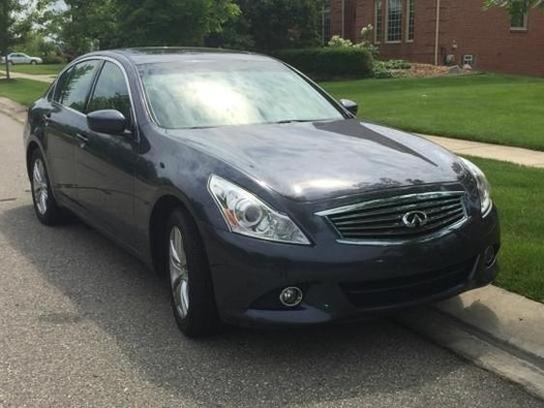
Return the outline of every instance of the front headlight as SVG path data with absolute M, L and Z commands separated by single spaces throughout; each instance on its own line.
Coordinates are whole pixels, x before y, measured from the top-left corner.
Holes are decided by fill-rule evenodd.
M 487 215 L 490 210 L 492 206 L 491 193 L 491 187 L 485 175 L 480 168 L 473 163 L 466 159 L 460 158 L 465 165 L 465 166 L 476 180 L 481 203 L 481 210 L 482 216 Z
M 209 190 L 220 210 L 229 228 L 233 232 L 261 239 L 280 242 L 309 245 L 309 241 L 299 228 L 289 217 L 274 210 L 254 195 L 234 184 L 216 175 L 212 175 L 209 180 Z

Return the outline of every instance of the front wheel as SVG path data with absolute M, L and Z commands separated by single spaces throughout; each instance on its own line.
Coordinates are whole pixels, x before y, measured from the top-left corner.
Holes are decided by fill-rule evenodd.
M 31 65 L 36 65 L 37 63 L 37 61 L 33 60 L 31 61 Z
M 30 177 L 34 210 L 39 221 L 45 225 L 51 226 L 59 224 L 65 221 L 66 216 L 58 205 L 52 193 L 50 182 L 43 157 L 39 149 L 35 149 L 32 154 L 30 164 L 30 168 L 31 172 Z
M 177 325 L 182 332 L 189 337 L 199 337 L 215 333 L 220 329 L 221 325 L 216 306 L 211 276 L 206 254 L 197 229 L 194 223 L 185 211 L 178 209 L 172 212 L 167 225 L 164 242 L 167 274 L 169 278 L 172 308 Z

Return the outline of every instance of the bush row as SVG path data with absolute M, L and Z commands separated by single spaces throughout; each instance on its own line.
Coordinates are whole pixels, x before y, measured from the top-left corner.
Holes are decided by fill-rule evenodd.
M 338 78 L 364 78 L 373 76 L 373 58 L 370 52 L 366 49 L 353 47 L 325 47 L 323 48 L 293 49 L 281 50 L 276 52 L 275 56 L 306 74 L 317 80 L 324 80 Z

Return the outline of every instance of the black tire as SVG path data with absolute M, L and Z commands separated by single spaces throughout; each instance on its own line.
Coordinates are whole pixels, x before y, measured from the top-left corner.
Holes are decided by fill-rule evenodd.
M 32 194 L 34 210 L 39 221 L 43 224 L 49 226 L 55 226 L 66 222 L 68 217 L 66 212 L 60 207 L 58 205 L 51 190 L 51 185 L 43 157 L 39 149 L 36 148 L 32 153 L 29 165 L 30 173 L 31 190 Z M 37 196 L 37 191 L 35 187 L 36 180 L 35 182 L 34 172 L 35 166 L 39 159 L 43 166 L 43 174 L 46 184 L 47 194 L 47 198 L 45 201 L 45 210 L 39 208 L 38 203 L 39 199 Z
M 37 61 L 33 60 L 31 61 L 31 65 L 37 65 Z
M 162 244 L 163 251 L 162 256 L 164 272 L 169 284 L 172 309 L 178 328 L 188 337 L 196 338 L 218 333 L 221 329 L 222 324 L 218 315 L 209 265 L 206 253 L 196 226 L 191 217 L 183 209 L 179 208 L 173 211 L 168 219 L 163 235 Z M 183 238 L 182 245 L 185 252 L 188 280 L 188 306 L 184 317 L 180 312 L 179 307 L 175 300 L 176 292 L 172 281 L 170 269 L 170 241 L 173 228 L 178 228 Z

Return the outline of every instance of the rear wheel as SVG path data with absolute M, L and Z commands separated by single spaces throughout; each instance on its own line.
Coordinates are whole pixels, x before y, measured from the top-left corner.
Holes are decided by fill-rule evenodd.
M 40 222 L 46 225 L 51 226 L 59 224 L 65 221 L 66 215 L 58 205 L 52 193 L 50 182 L 43 157 L 39 149 L 36 148 L 32 153 L 30 164 L 31 175 L 30 173 L 31 188 L 34 208 L 36 215 Z
M 31 61 L 31 65 L 36 65 L 37 63 L 37 61 L 33 60 Z
M 218 316 L 208 262 L 197 228 L 191 218 L 182 209 L 176 209 L 172 213 L 168 221 L 163 243 L 165 266 L 169 280 L 172 308 L 177 325 L 182 332 L 189 337 L 198 337 L 208 335 L 219 331 L 221 324 Z

